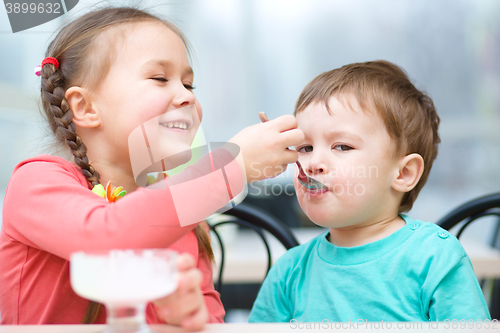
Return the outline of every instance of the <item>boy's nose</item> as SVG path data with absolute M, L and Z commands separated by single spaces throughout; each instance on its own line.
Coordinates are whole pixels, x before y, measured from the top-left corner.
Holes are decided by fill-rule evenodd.
M 326 163 L 325 163 L 324 159 L 320 158 L 319 154 L 313 154 L 310 158 L 308 163 L 307 164 L 307 170 L 308 174 L 313 175 L 324 174 L 328 173 L 328 168 Z

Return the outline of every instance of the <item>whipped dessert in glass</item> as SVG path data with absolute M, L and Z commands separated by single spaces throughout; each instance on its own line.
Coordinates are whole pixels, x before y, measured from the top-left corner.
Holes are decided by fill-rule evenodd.
M 107 332 L 150 332 L 146 324 L 145 315 L 145 309 L 148 302 L 164 297 L 172 293 L 177 287 L 177 270 L 176 261 L 177 253 L 167 249 L 144 249 L 142 250 L 118 250 L 87 252 L 74 252 L 70 258 L 70 279 L 73 290 L 81 297 L 104 304 L 107 311 Z

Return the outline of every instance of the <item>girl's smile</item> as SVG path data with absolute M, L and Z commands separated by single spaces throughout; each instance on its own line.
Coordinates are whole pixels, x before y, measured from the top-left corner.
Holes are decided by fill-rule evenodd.
M 190 125 L 186 122 L 181 120 L 181 121 L 172 122 L 164 123 L 160 123 L 160 125 L 168 128 L 175 129 L 179 129 L 185 131 Z
M 193 111 L 195 111 L 194 104 L 187 107 L 166 112 L 165 114 L 159 117 L 158 121 L 160 126 L 174 133 L 186 134 L 186 135 L 190 134 L 193 129 L 193 125 L 195 122 L 193 119 Z M 199 123 L 199 118 L 197 122 Z

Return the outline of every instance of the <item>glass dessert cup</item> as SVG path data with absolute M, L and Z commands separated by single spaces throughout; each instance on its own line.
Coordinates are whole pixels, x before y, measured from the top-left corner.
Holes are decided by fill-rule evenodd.
M 165 249 L 145 249 L 141 250 L 118 250 L 87 252 L 75 252 L 70 255 L 70 279 L 73 290 L 81 297 L 104 304 L 106 308 L 108 328 L 104 332 L 123 333 L 148 333 L 152 331 L 146 326 L 145 309 L 148 302 L 164 297 L 172 293 L 177 287 L 177 266 L 176 262 L 177 252 Z

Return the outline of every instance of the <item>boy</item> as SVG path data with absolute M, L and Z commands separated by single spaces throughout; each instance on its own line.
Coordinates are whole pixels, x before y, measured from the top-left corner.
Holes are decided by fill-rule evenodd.
M 398 67 L 384 60 L 350 65 L 319 75 L 305 87 L 297 102 L 295 113 L 299 127 L 305 133 L 305 141 L 296 148 L 299 153 L 299 160 L 309 175 L 327 186 L 327 190 L 309 190 L 299 184 L 295 175 L 294 184 L 300 206 L 314 223 L 330 229 L 327 233 L 289 251 L 275 263 L 263 284 L 250 315 L 250 322 L 307 322 L 392 321 L 483 320 L 491 318 L 468 256 L 456 238 L 435 224 L 412 219 L 400 213 L 410 210 L 417 196 L 427 179 L 437 152 L 439 119 L 431 99 L 413 86 L 404 72 Z

